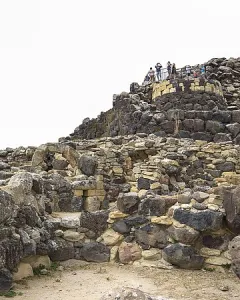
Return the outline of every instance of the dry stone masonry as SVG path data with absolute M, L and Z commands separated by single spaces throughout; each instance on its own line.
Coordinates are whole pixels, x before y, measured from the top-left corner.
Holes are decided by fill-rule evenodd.
M 226 83 L 238 76 L 238 60 L 234 60 L 231 70 L 231 75 L 224 75 L 222 62 L 228 64 L 232 60 L 216 59 L 209 61 L 208 66 L 220 70 L 216 74 L 222 81 L 223 95 L 217 79 L 193 80 L 177 79 L 178 86 L 185 89 L 177 92 L 177 87 L 168 87 L 174 83 L 166 82 L 148 86 L 131 85 L 131 93 L 116 94 L 113 109 L 100 115 L 99 119 L 85 120 L 70 137 L 60 139 L 58 143 L 50 143 L 35 147 L 0 150 L 0 291 L 8 290 L 14 281 L 33 274 L 33 269 L 41 265 L 48 268 L 52 262 L 74 259 L 96 262 L 115 262 L 168 269 L 175 267 L 192 269 L 232 267 L 233 271 L 240 277 L 240 237 L 240 147 L 239 143 L 240 111 L 237 106 L 238 97 L 234 96 L 234 104 L 229 108 L 229 99 L 225 99 Z M 159 94 L 165 84 L 170 93 Z

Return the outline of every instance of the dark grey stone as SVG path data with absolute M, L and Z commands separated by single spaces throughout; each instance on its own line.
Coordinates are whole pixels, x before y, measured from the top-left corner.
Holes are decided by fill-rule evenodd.
M 81 171 L 88 176 L 90 176 L 94 175 L 97 167 L 97 161 L 95 157 L 83 155 L 84 156 L 81 156 L 78 162 L 78 166 Z
M 235 171 L 235 164 L 232 162 L 223 162 L 225 163 L 220 163 L 216 165 L 216 168 L 224 172 L 228 172 Z
M 206 120 L 206 131 L 207 131 L 215 135 L 215 134 L 220 132 L 224 132 L 225 127 L 222 123 L 215 121 L 208 120 L 207 122 Z
M 178 243 L 172 245 L 170 245 L 163 249 L 163 258 L 170 263 L 184 269 L 201 269 L 203 265 L 204 261 L 204 258 L 198 254 L 198 253 L 193 247 Z
M 229 189 L 225 188 L 223 191 L 223 206 L 226 212 L 226 217 L 227 223 L 231 230 L 239 234 L 240 232 L 240 209 L 239 211 L 240 205 L 240 188 L 239 186 L 234 189 Z
M 222 123 L 227 123 L 231 122 L 231 112 L 229 111 L 218 110 L 214 112 L 213 113 L 213 120 L 215 120 Z
M 88 229 L 92 231 L 96 234 L 96 237 L 100 236 L 107 228 L 108 227 L 108 223 L 107 223 L 109 212 L 107 211 L 87 212 L 86 211 L 81 213 L 80 222 L 81 227 L 87 228 Z
M 155 225 L 150 224 L 143 226 L 138 229 L 136 229 L 135 234 L 136 241 L 138 242 L 143 249 L 149 249 L 150 247 L 154 247 L 162 249 L 163 248 L 168 244 L 166 228 L 166 226 L 162 225 Z
M 14 213 L 14 206 L 15 208 L 14 202 L 11 195 L 6 192 L 2 190 L 0 190 L 0 224 L 4 224 L 5 223 L 11 219 Z
M 123 234 L 129 233 L 131 229 L 131 227 L 126 224 L 127 223 L 123 221 L 125 220 L 121 220 L 116 222 L 112 225 L 112 229 L 115 230 L 115 231 L 120 233 Z
M 240 110 L 236 110 L 232 111 L 232 121 L 235 122 L 240 123 Z
M 3 268 L 1 269 L 0 270 L 0 292 L 6 292 L 10 290 L 13 284 L 13 280 L 12 275 L 9 270 L 5 269 L 7 268 Z
M 124 213 L 131 214 L 137 211 L 139 202 L 140 200 L 137 193 L 131 192 L 127 193 L 120 193 L 117 200 L 117 206 L 120 211 Z
M 226 142 L 227 142 L 231 141 L 231 137 L 230 134 L 222 133 L 218 133 L 214 136 L 213 140 L 215 143 Z
M 195 212 L 190 210 L 186 210 L 179 208 L 178 208 L 174 210 L 174 216 L 173 214 L 174 219 L 195 229 L 200 231 L 209 230 L 219 230 L 222 226 L 223 219 L 223 215 L 222 212 L 218 212 L 210 210 L 199 211 Z
M 205 132 L 195 132 L 191 134 L 191 138 L 195 140 L 201 140 L 210 141 L 212 140 L 212 136 L 209 134 Z
M 139 180 L 137 182 L 138 186 L 139 191 L 140 189 L 144 189 L 146 190 L 150 189 L 150 180 L 146 178 L 141 177 L 137 179 Z
M 108 262 L 110 258 L 110 249 L 105 245 L 101 243 L 93 242 L 89 242 L 91 243 L 84 244 L 82 248 L 81 249 L 81 257 L 87 261 L 94 262 Z
M 231 133 L 233 137 L 235 137 L 239 134 L 240 130 L 240 124 L 238 123 L 230 123 L 232 124 L 227 124 L 226 127 L 230 133 Z M 239 121 L 240 123 L 240 120 Z
M 193 245 L 196 241 L 200 234 L 199 232 L 194 229 L 190 227 L 176 227 L 173 225 L 167 229 L 167 230 L 170 237 L 175 241 L 186 244 L 191 245 Z
M 139 215 L 150 216 L 161 216 L 165 214 L 166 212 L 165 202 L 164 198 L 160 197 L 153 197 L 155 198 L 149 197 L 151 198 L 146 198 L 144 199 L 139 203 L 138 212 Z
M 49 256 L 52 261 L 63 261 L 67 260 L 75 258 L 74 257 L 74 250 L 73 243 L 68 242 L 59 238 L 51 241 L 49 241 Z

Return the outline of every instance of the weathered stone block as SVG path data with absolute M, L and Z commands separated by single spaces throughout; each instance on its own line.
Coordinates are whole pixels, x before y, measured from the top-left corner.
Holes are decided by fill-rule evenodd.
M 222 227 L 223 217 L 223 216 L 222 212 L 218 212 L 210 210 L 198 211 L 185 210 L 180 208 L 178 208 L 174 210 L 174 216 L 173 214 L 174 219 L 195 229 L 196 230 L 202 231 L 207 230 L 214 230 L 212 231 L 218 230 Z
M 190 246 L 184 245 L 185 244 L 175 243 L 177 244 L 170 245 L 163 249 L 163 258 L 170 263 L 184 269 L 201 269 L 203 265 L 204 261 L 204 258 L 200 255 L 198 253 L 195 249 Z

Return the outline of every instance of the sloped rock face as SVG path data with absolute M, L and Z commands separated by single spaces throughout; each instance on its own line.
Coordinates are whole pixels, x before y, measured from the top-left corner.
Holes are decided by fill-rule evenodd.
M 122 135 L 144 133 L 148 134 L 153 133 L 159 136 L 174 136 L 180 138 L 190 138 L 218 142 L 227 142 L 233 140 L 238 144 L 240 141 L 240 137 L 238 128 L 240 123 L 240 78 L 239 59 L 229 59 L 221 58 L 219 59 L 213 59 L 205 63 L 206 69 L 206 78 L 188 79 L 184 71 L 176 80 L 171 80 L 163 84 L 167 92 L 160 97 L 156 97 L 152 102 L 152 85 L 141 86 L 135 83 L 130 86 L 130 93 L 125 92 L 118 95 L 114 95 L 113 104 L 113 108 L 106 112 L 101 114 L 97 119 L 87 119 L 79 126 L 75 130 L 66 140 L 77 139 L 75 138 L 90 139 L 108 136 L 117 136 Z M 198 65 L 191 68 L 200 74 L 199 65 Z M 217 93 L 213 92 L 212 86 L 216 87 Z M 222 88 L 217 88 L 220 83 Z

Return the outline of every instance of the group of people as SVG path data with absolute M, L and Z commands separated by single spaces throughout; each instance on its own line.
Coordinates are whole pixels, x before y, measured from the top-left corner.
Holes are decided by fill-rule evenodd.
M 155 70 L 151 67 L 146 76 L 145 77 L 144 82 L 151 82 L 160 81 L 166 79 L 175 79 L 177 75 L 177 71 L 175 63 L 171 64 L 168 60 L 166 69 L 162 69 L 162 65 L 158 62 L 155 66 Z M 205 78 L 205 72 L 206 74 L 205 66 L 203 65 L 202 64 L 198 70 L 194 69 L 193 71 L 191 67 L 192 66 L 188 65 L 185 68 L 186 76 L 187 74 L 188 79 L 193 75 L 194 78 L 201 76 Z M 182 73 L 183 69 L 181 69 L 181 75 L 182 77 Z

